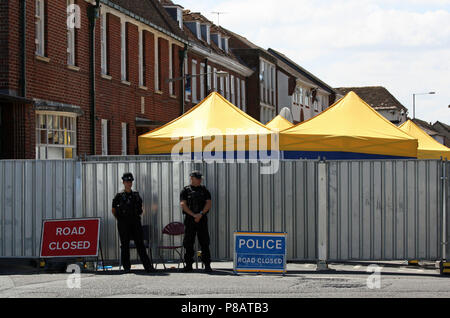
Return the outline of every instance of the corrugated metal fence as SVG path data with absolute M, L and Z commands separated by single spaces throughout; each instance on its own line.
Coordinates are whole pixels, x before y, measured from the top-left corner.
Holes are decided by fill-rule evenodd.
M 143 225 L 149 225 L 153 254 L 157 257 L 156 246 L 162 241 L 161 232 L 163 227 L 171 221 L 183 221 L 178 199 L 181 189 L 189 183 L 189 172 L 195 168 L 203 171 L 206 185 L 212 194 L 213 206 L 209 219 L 212 257 L 218 260 L 231 260 L 233 256 L 233 231 L 271 231 L 288 233 L 288 260 L 314 260 L 320 258 L 320 243 L 325 241 L 327 260 L 344 260 L 439 259 L 442 255 L 443 188 L 442 177 L 446 165 L 446 175 L 450 176 L 450 164 L 436 161 L 341 161 L 320 163 L 316 161 L 281 161 L 279 171 L 272 175 L 260 175 L 261 163 L 212 163 L 174 162 L 161 160 L 81 161 L 0 161 L 0 257 L 38 257 L 42 222 L 43 218 L 102 217 L 101 236 L 104 258 L 116 261 L 119 257 L 119 243 L 115 220 L 111 213 L 111 203 L 114 195 L 122 189 L 121 176 L 123 172 L 132 172 L 136 179 L 134 188 L 141 193 L 144 203 Z M 447 221 L 449 218 L 449 193 L 447 184 Z M 326 180 L 323 188 L 319 180 Z

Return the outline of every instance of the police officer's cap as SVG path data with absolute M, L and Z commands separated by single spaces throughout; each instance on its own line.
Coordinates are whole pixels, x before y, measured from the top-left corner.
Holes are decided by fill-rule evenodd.
M 194 177 L 198 179 L 202 179 L 202 173 L 199 171 L 193 171 L 190 175 L 190 177 Z
M 124 173 L 122 177 L 122 180 L 125 181 L 134 181 L 134 179 L 133 174 L 128 172 L 129 173 Z

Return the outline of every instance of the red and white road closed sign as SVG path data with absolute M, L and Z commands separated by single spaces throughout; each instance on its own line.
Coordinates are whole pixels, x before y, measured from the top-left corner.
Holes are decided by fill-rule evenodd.
M 98 251 L 100 228 L 100 218 L 87 218 L 85 219 L 48 220 L 43 221 L 41 245 L 41 257 L 95 257 L 98 255 Z

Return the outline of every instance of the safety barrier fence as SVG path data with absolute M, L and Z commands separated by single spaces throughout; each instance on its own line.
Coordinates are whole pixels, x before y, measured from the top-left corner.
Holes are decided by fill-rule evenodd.
M 132 172 L 135 176 L 134 189 L 140 192 L 144 205 L 143 225 L 149 225 L 151 246 L 154 258 L 158 258 L 157 246 L 163 241 L 161 231 L 166 224 L 183 219 L 179 203 L 179 193 L 189 182 L 189 173 L 196 168 L 204 173 L 204 183 L 211 192 L 213 205 L 209 218 L 212 257 L 216 260 L 233 260 L 233 232 L 238 231 L 254 231 L 287 232 L 288 260 L 305 261 L 330 260 L 396 260 L 415 259 L 436 260 L 444 258 L 449 253 L 448 238 L 450 163 L 442 161 L 428 160 L 348 161 L 280 161 L 278 170 L 272 174 L 261 174 L 262 163 L 228 163 L 185 162 L 136 158 L 114 161 L 105 158 L 95 161 L 0 161 L 0 258 L 35 258 L 39 256 L 42 219 L 101 217 L 101 240 L 105 259 L 118 260 L 120 252 L 116 222 L 111 213 L 111 203 L 115 194 L 123 188 L 120 178 L 124 172 Z

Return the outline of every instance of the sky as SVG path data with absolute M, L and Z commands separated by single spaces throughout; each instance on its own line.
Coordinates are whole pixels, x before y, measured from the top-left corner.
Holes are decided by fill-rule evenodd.
M 435 92 L 435 95 L 416 95 L 416 117 L 432 123 L 440 121 L 450 125 L 450 0 L 277 0 L 221 0 L 217 1 L 195 0 L 179 0 L 174 2 L 194 12 L 199 12 L 217 24 L 217 16 L 211 12 L 224 12 L 220 17 L 220 25 L 245 37 L 257 45 L 266 49 L 272 48 L 283 53 L 332 87 L 385 86 L 409 111 L 409 117 L 413 114 L 413 94 Z

